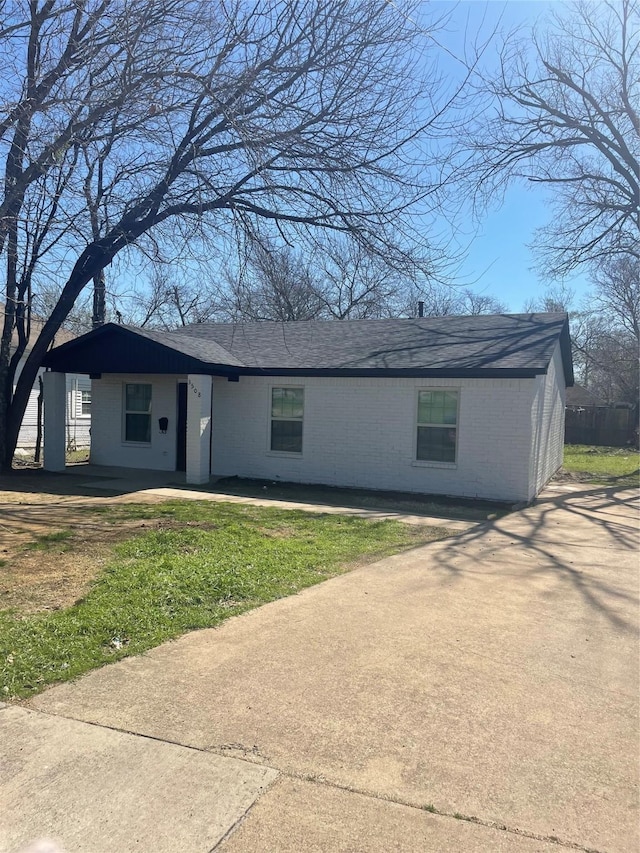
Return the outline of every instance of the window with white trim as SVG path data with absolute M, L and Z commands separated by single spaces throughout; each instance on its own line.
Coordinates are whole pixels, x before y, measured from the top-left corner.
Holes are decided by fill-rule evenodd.
M 420 390 L 418 394 L 417 439 L 416 457 L 417 461 L 426 461 L 452 463 L 456 462 L 458 405 L 458 392 L 453 390 Z
M 123 437 L 125 442 L 142 443 L 149 444 L 151 440 L 151 415 L 152 385 L 144 383 L 126 383 L 124 387 L 124 422 Z
M 272 387 L 271 392 L 271 416 L 270 447 L 271 451 L 291 453 L 302 453 L 303 420 L 304 404 L 304 389 L 300 387 Z
M 79 393 L 80 401 L 80 412 L 79 414 L 83 417 L 87 417 L 91 415 L 91 390 L 81 390 Z

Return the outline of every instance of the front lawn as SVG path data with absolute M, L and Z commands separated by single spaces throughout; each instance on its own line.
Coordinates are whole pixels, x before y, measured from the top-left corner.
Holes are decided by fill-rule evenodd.
M 124 504 L 87 509 L 104 526 L 105 521 L 123 532 L 124 540 L 113 544 L 113 536 L 105 537 L 110 557 L 90 586 L 86 595 L 71 606 L 52 612 L 0 611 L 0 698 L 25 697 L 54 682 L 67 680 L 105 663 L 143 651 L 190 630 L 214 626 L 230 616 L 290 594 L 342 572 L 354 564 L 371 560 L 447 536 L 443 528 L 407 525 L 397 522 L 208 502 L 174 501 L 160 504 Z M 38 539 L 38 553 L 44 561 L 49 547 L 56 562 L 73 558 L 75 532 L 65 530 Z M 131 537 L 130 521 L 142 519 L 149 529 Z M 5 577 L 12 577 L 10 564 Z
M 583 482 L 591 482 L 599 484 L 627 486 L 638 486 L 640 477 L 640 453 L 632 448 L 623 448 L 599 446 L 575 445 L 565 445 L 563 471 L 567 472 Z

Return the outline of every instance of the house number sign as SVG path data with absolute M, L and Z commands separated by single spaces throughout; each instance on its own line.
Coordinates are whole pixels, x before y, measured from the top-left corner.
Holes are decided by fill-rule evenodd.
M 189 386 L 192 392 L 197 395 L 197 397 L 201 398 L 201 392 L 193 382 L 192 380 L 189 380 Z

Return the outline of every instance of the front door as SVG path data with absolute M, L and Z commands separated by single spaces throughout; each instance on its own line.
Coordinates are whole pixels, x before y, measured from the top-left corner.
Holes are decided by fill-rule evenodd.
M 186 451 L 187 429 L 187 383 L 178 383 L 177 388 L 177 411 L 176 444 L 176 471 L 186 471 Z

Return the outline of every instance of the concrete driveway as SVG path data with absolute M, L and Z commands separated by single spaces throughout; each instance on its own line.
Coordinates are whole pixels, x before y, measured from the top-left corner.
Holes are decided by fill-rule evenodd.
M 68 852 L 128 853 L 129 849 L 178 853 L 292 851 L 638 851 L 638 509 L 637 492 L 559 485 L 546 491 L 534 507 L 355 571 L 236 618 L 217 629 L 201 631 L 50 690 L 25 705 L 0 710 L 1 741 L 10 780 L 0 796 L 0 849 L 13 850 L 34 835 L 57 836 Z M 108 834 L 118 828 L 115 846 Z

